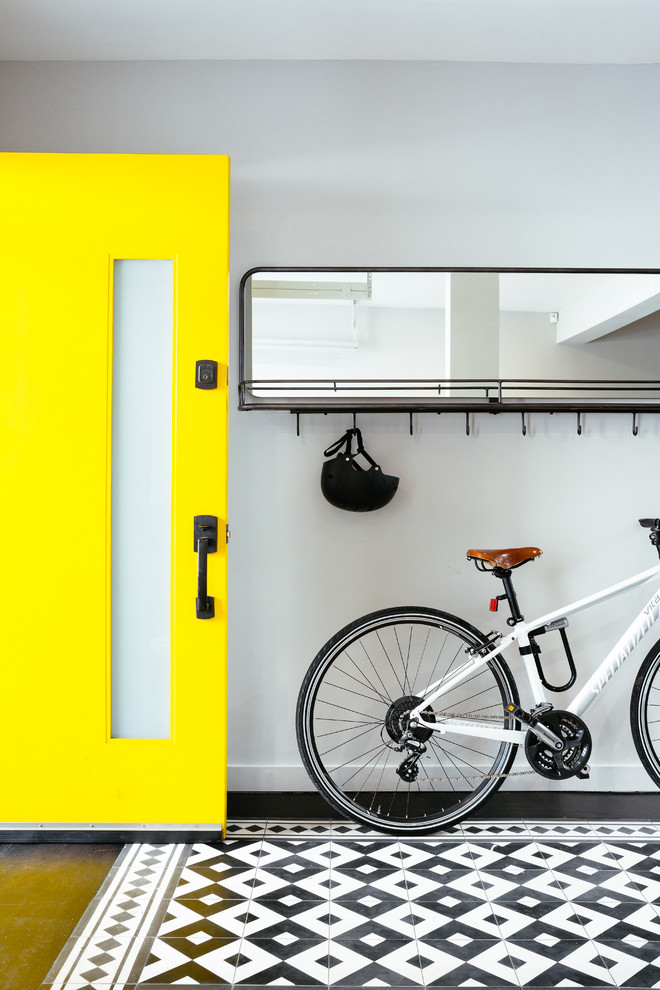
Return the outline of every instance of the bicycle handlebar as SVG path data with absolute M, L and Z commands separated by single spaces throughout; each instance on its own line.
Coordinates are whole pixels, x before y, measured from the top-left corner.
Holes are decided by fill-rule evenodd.
M 643 518 L 638 521 L 640 525 L 645 528 L 649 528 L 653 530 L 660 530 L 660 519 Z

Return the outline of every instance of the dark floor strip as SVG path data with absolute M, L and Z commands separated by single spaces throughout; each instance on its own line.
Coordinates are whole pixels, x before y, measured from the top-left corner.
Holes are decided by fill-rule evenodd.
M 480 810 L 479 817 L 510 819 L 515 818 L 559 819 L 563 818 L 595 820 L 660 819 L 660 791 L 642 793 L 562 792 L 553 789 L 546 792 L 520 792 L 501 790 Z M 267 819 L 277 817 L 307 819 L 325 819 L 341 817 L 315 792 L 234 792 L 229 794 L 229 820 L 248 818 Z

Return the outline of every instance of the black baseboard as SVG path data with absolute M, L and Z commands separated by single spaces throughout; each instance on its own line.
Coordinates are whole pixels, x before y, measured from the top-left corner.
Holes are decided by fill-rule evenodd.
M 500 791 L 477 812 L 477 818 L 510 819 L 523 818 L 532 819 L 637 820 L 641 819 L 660 820 L 660 791 L 649 793 L 558 792 L 506 792 Z M 316 819 L 321 820 L 338 817 L 337 813 L 316 792 L 234 792 L 229 794 L 228 803 L 229 820 L 250 819 Z
M 474 816 L 481 819 L 496 820 L 524 819 L 531 820 L 645 820 L 660 821 L 660 791 L 648 793 L 560 792 L 504 792 L 500 791 Z M 205 829 L 133 829 L 129 827 L 76 829 L 3 829 L 0 824 L 0 843 L 83 843 L 120 844 L 136 842 L 215 842 L 220 838 L 218 832 Z M 228 795 L 228 822 L 247 819 L 264 822 L 268 820 L 327 820 L 340 817 L 316 792 L 233 792 Z

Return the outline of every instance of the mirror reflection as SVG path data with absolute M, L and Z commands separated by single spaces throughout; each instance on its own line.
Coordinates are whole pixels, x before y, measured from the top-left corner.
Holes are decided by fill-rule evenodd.
M 508 399 L 567 400 L 579 395 L 581 401 L 659 401 L 660 392 L 652 383 L 660 377 L 660 272 L 561 272 L 557 271 L 423 270 L 267 270 L 252 272 L 244 281 L 243 371 L 245 403 L 291 405 L 310 400 L 329 403 L 356 398 L 375 404 L 385 398 L 400 402 L 411 398 L 436 405 L 474 399 L 504 401 Z

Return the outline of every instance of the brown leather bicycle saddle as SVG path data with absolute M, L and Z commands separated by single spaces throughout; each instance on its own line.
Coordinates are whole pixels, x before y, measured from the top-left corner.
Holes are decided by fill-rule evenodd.
M 493 567 L 498 567 L 509 570 L 541 555 L 542 551 L 535 547 L 525 547 L 523 548 L 495 549 L 482 550 L 473 549 L 467 550 L 467 559 L 480 560 Z

